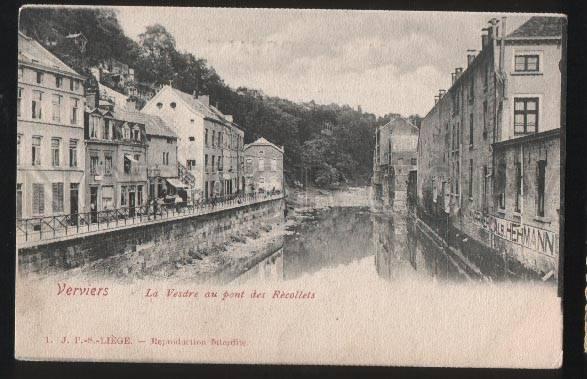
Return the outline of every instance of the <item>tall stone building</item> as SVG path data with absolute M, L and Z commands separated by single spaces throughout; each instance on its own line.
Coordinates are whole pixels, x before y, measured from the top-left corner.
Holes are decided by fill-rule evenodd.
M 84 180 L 84 101 L 83 77 L 65 64 L 35 40 L 19 32 L 18 39 L 17 135 L 17 161 L 16 218 L 25 218 L 73 214 L 78 213 L 83 202 L 83 192 L 80 186 Z
M 415 173 L 417 169 L 418 128 L 405 119 L 398 115 L 388 123 L 377 128 L 374 161 L 374 173 L 372 180 L 374 189 L 373 193 L 376 203 L 383 206 L 390 207 L 397 211 L 406 210 L 408 184 L 410 172 Z
M 266 192 L 277 191 L 282 192 L 284 187 L 283 162 L 284 148 L 276 145 L 263 138 L 260 138 L 254 142 L 244 146 L 243 151 L 245 162 L 245 179 L 243 183 L 246 192 Z
M 548 277 L 557 276 L 560 197 L 560 169 L 561 41 L 564 19 L 559 17 L 532 17 L 512 33 L 506 34 L 506 20 L 491 19 L 482 37 L 481 52 L 469 50 L 466 69 L 458 68 L 452 73 L 452 84 L 448 91 L 441 90 L 435 100 L 435 105 L 422 121 L 418 152 L 418 209 L 420 217 L 431 223 L 445 224 L 448 238 L 454 243 L 470 250 L 511 256 L 529 268 Z
M 243 188 L 242 183 L 244 178 L 242 170 L 243 161 L 242 152 L 244 137 L 244 132 L 232 121 L 232 116 L 223 114 L 215 107 L 211 105 L 208 96 L 195 96 L 180 91 L 170 86 L 165 86 L 141 108 L 142 112 L 159 116 L 173 129 L 178 136 L 178 163 L 183 173 L 182 177 L 191 177 L 185 181 L 191 185 L 189 190 L 193 198 L 206 198 L 235 194 Z

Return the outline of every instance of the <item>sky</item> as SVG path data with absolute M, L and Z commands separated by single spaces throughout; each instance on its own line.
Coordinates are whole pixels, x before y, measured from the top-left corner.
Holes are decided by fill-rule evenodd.
M 147 25 L 161 24 L 175 37 L 177 48 L 205 59 L 232 88 L 243 86 L 262 90 L 265 94 L 289 99 L 294 101 L 347 104 L 381 116 L 388 113 L 399 113 L 405 116 L 416 113 L 423 116 L 432 108 L 438 89 L 447 89 L 450 85 L 452 71 L 457 67 L 466 67 L 466 49 L 480 49 L 482 29 L 492 17 L 502 18 L 503 14 L 446 12 L 403 12 L 379 11 L 255 9 L 144 7 L 116 7 L 123 30 L 130 38 L 137 39 Z M 505 31 L 511 32 L 528 19 L 530 15 L 508 14 Z

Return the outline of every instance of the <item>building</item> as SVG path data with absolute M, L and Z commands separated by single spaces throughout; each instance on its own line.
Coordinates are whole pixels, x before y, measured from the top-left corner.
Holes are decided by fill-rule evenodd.
M 242 183 L 247 193 L 258 192 L 268 192 L 277 191 L 282 192 L 284 187 L 283 162 L 284 148 L 276 145 L 263 138 L 260 138 L 253 143 L 245 145 L 243 150 L 245 162 L 245 178 Z
M 147 164 L 147 140 L 144 117 L 137 117 L 136 112 L 130 112 L 112 107 L 88 108 L 85 115 L 86 173 L 86 208 L 91 214 L 91 222 L 98 222 L 98 214 L 93 211 L 97 211 L 128 207 L 130 214 L 134 214 L 136 208 L 145 204 L 148 197 Z
M 26 218 L 57 215 L 77 214 L 84 200 L 81 188 L 84 178 L 84 161 L 85 157 L 83 116 L 85 100 L 83 90 L 84 78 L 65 64 L 35 40 L 19 32 L 18 39 L 17 137 L 17 163 L 16 218 Z
M 418 129 L 406 119 L 397 115 L 392 120 L 376 129 L 376 139 L 374 157 L 374 174 L 372 178 L 375 201 L 384 206 L 391 206 L 396 210 L 402 210 L 406 208 L 408 180 L 411 172 L 415 173 L 417 169 L 417 161 Z
M 142 112 L 159 116 L 169 124 L 178 136 L 178 164 L 182 170 L 182 177 L 190 177 L 191 186 L 188 194 L 194 199 L 203 199 L 234 194 L 244 188 L 242 184 L 244 179 L 241 168 L 243 160 L 241 155 L 244 139 L 244 132 L 232 121 L 232 116 L 223 114 L 215 107 L 211 105 L 208 96 L 197 96 L 188 94 L 166 85 L 142 107 Z
M 446 91 L 441 90 L 435 99 L 435 105 L 422 121 L 418 150 L 418 178 L 417 183 L 419 216 L 431 224 L 444 224 L 448 236 L 456 243 L 476 251 L 487 251 L 511 256 L 529 268 L 547 277 L 557 276 L 560 196 L 560 173 L 561 39 L 564 19 L 559 17 L 532 17 L 512 33 L 506 34 L 506 20 L 491 19 L 482 38 L 482 50 L 478 53 L 470 50 L 467 57 L 467 69 L 457 68 L 452 75 L 452 86 Z

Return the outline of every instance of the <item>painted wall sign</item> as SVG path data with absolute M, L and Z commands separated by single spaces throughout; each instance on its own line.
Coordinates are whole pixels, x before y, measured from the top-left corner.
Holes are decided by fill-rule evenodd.
M 504 219 L 482 213 L 478 211 L 470 211 L 469 213 L 475 224 L 490 232 L 494 235 L 508 241 L 519 245 L 538 253 L 554 257 L 558 250 L 557 234 L 551 231 L 535 227 L 514 222 Z

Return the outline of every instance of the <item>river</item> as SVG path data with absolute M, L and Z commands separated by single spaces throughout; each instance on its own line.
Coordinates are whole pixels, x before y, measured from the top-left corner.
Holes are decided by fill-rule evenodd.
M 515 262 L 503 257 L 489 256 L 480 257 L 459 251 L 448 251 L 438 246 L 416 227 L 414 218 L 407 215 L 390 215 L 374 212 L 367 207 L 328 207 L 299 213 L 299 221 L 289 228 L 288 233 L 285 237 L 283 247 L 251 268 L 236 279 L 234 283 L 242 283 L 251 280 L 287 280 L 296 279 L 303 275 L 325 274 L 332 279 L 340 279 L 338 269 L 353 262 L 370 261 L 371 275 L 390 281 L 401 278 L 420 279 L 431 278 L 435 280 L 456 282 L 469 280 L 494 282 L 526 280 L 538 280 L 538 277 Z

